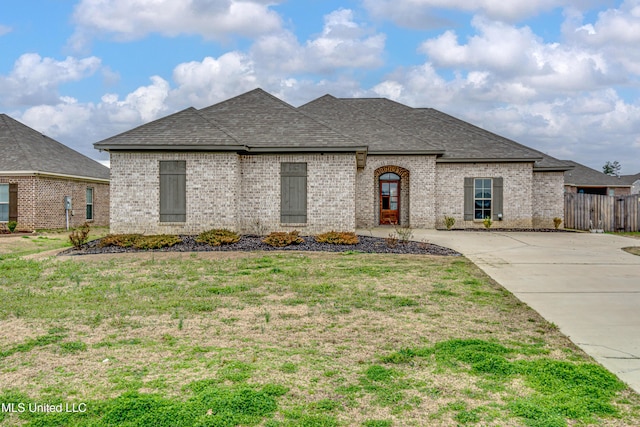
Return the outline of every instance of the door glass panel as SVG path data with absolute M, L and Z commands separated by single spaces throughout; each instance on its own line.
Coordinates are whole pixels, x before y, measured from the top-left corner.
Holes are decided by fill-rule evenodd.
M 397 194 L 397 183 L 391 183 L 390 186 L 390 192 L 391 196 L 396 196 Z
M 390 201 L 388 197 L 383 197 L 382 202 L 382 209 L 384 210 L 388 210 L 390 205 Z
M 382 183 L 382 195 L 388 196 L 390 192 L 390 184 L 388 183 Z

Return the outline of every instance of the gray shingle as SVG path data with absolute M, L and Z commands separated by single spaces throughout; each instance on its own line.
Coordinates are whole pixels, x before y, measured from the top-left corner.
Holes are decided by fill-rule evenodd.
M 42 134 L 5 114 L 0 114 L 0 172 L 14 172 L 18 171 L 39 172 L 77 176 L 90 178 L 109 179 L 110 173 L 109 168 Z
M 420 152 L 438 154 L 445 152 L 440 144 L 423 140 L 383 121 L 330 95 L 326 95 L 300 107 L 299 110 L 324 123 L 368 147 L 368 151 L 371 155 L 391 152 L 396 153 L 402 152 L 411 153 L 416 153 Z

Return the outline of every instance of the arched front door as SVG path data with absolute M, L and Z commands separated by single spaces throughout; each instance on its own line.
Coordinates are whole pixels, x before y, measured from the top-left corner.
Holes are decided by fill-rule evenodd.
M 379 177 L 379 183 L 380 217 L 380 224 L 398 224 L 400 216 L 400 176 L 394 173 L 385 173 Z

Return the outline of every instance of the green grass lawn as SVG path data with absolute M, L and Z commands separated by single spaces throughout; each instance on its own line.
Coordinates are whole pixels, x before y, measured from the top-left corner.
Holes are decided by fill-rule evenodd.
M 0 260 L 0 377 L 0 425 L 57 426 L 443 426 L 635 426 L 640 425 L 640 399 L 613 376 L 587 357 L 554 327 L 491 280 L 465 258 L 455 257 L 304 253 L 155 253 L 24 260 L 15 255 L 33 250 L 31 237 L 24 249 L 12 248 Z M 29 404 L 65 405 L 62 413 L 29 411 Z M 26 411 L 10 413 L 10 403 L 23 404 Z

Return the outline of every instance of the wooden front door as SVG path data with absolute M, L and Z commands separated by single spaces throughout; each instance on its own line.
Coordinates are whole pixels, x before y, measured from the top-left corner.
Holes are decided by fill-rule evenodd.
M 400 180 L 386 180 L 380 179 L 380 224 L 399 224 L 400 200 Z

